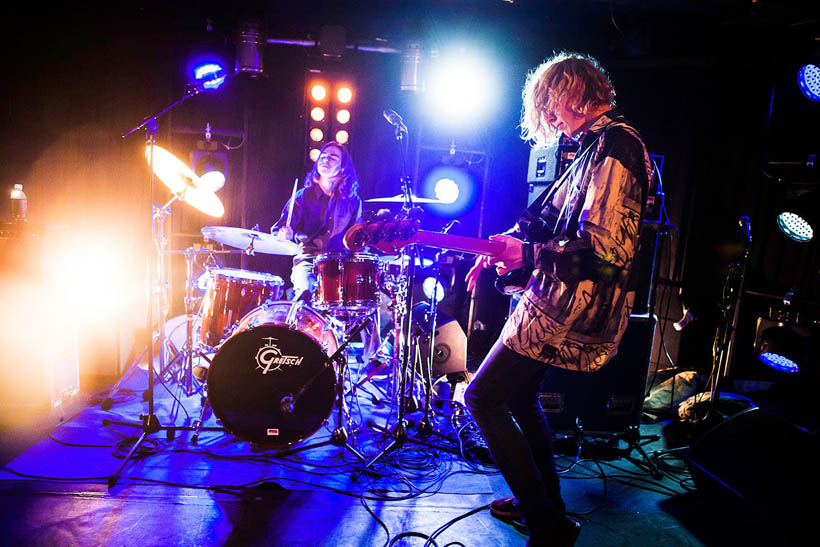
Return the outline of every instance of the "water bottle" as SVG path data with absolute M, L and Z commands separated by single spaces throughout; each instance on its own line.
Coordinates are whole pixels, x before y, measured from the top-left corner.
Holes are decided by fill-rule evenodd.
M 11 208 L 12 214 L 13 221 L 26 221 L 27 203 L 27 197 L 23 190 L 22 184 L 15 184 L 11 194 L 11 200 L 12 204 Z

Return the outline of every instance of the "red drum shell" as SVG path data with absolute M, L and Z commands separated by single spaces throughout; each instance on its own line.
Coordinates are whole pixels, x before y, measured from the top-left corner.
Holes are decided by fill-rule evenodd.
M 207 290 L 202 302 L 200 338 L 205 347 L 215 348 L 228 336 L 244 316 L 267 300 L 280 300 L 284 290 L 284 282 L 281 277 L 265 273 L 237 269 L 223 268 L 211 270 Z
M 352 253 L 348 255 L 340 253 L 323 253 L 316 258 L 314 265 L 318 283 L 312 306 L 320 310 L 335 313 L 366 313 L 378 308 L 380 299 L 379 286 L 380 265 L 378 256 L 365 253 Z

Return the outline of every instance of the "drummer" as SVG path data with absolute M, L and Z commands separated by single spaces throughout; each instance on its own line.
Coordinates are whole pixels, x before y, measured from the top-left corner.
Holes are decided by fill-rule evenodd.
M 293 286 L 293 299 L 309 302 L 317 286 L 317 278 L 313 269 L 315 257 L 321 253 L 336 252 L 348 253 L 342 241 L 346 230 L 361 220 L 362 202 L 357 192 L 359 184 L 357 172 L 347 149 L 337 142 L 331 141 L 323 146 L 317 159 L 305 178 L 304 187 L 296 192 L 292 214 L 290 212 L 290 200 L 284 206 L 281 217 L 271 228 L 271 233 L 282 239 L 295 240 L 302 245 L 302 253 L 294 257 L 291 278 Z M 367 361 L 375 358 L 380 344 L 378 317 L 376 313 L 374 323 L 368 324 L 362 332 L 363 349 L 362 360 Z M 288 226 L 288 216 L 292 217 Z
M 292 214 L 290 214 L 291 200 L 286 203 L 280 218 L 271 228 L 271 233 L 284 240 L 295 240 L 302 245 L 302 253 L 294 257 L 291 279 L 294 294 L 292 299 L 308 301 L 317 285 L 317 279 L 313 269 L 313 260 L 316 255 L 328 252 L 346 252 L 343 242 L 344 233 L 361 219 L 362 202 L 358 195 L 358 175 L 348 151 L 339 143 L 332 141 L 323 146 L 317 159 L 305 178 L 304 187 L 296 192 Z

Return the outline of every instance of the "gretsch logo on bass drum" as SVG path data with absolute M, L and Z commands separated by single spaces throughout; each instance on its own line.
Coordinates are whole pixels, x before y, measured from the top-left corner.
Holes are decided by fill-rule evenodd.
M 280 370 L 284 366 L 292 367 L 300 365 L 305 357 L 299 356 L 283 355 L 281 351 L 275 343 L 277 339 L 272 337 L 262 338 L 267 341 L 265 345 L 259 348 L 256 355 L 257 368 L 261 369 L 263 374 Z

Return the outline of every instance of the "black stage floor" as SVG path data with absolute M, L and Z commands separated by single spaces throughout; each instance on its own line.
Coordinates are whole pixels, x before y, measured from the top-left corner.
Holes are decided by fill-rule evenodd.
M 524 545 L 527 537 L 513 526 L 492 518 L 487 507 L 492 499 L 510 494 L 504 481 L 490 463 L 467 418 L 443 405 L 432 418 L 432 433 L 420 434 L 417 429 L 424 412 L 408 412 L 407 440 L 384 452 L 395 437 L 377 429 L 395 430 L 398 406 L 391 403 L 389 377 L 377 375 L 346 397 L 350 449 L 336 444 L 313 445 L 329 440 L 336 423 L 335 409 L 316 433 L 296 444 L 294 453 L 262 449 L 223 431 L 202 431 L 194 444 L 191 430 L 151 432 L 134 458 L 123 459 L 143 429 L 110 423 L 120 421 L 137 423 L 148 407 L 141 394 L 147 385 L 147 371 L 135 368 L 108 412 L 99 405 L 106 393 L 84 396 L 81 402 L 63 409 L 62 424 L 53 414 L 3 428 L 0 535 L 4 545 L 432 545 Z M 747 513 L 712 504 L 698 493 L 680 456 L 657 459 L 664 478 L 653 478 L 638 451 L 629 452 L 624 440 L 586 443 L 577 463 L 571 441 L 557 463 L 563 469 L 562 486 L 568 509 L 584 526 L 577 545 L 705 545 L 744 540 L 754 543 L 773 529 Z M 178 384 L 155 385 L 155 413 L 161 425 L 191 425 L 201 411 L 202 394 L 185 395 Z M 666 423 L 642 424 L 643 448 L 650 453 L 666 447 Z M 360 382 L 364 374 L 354 362 L 346 388 Z M 206 427 L 219 427 L 212 413 L 205 422 Z

